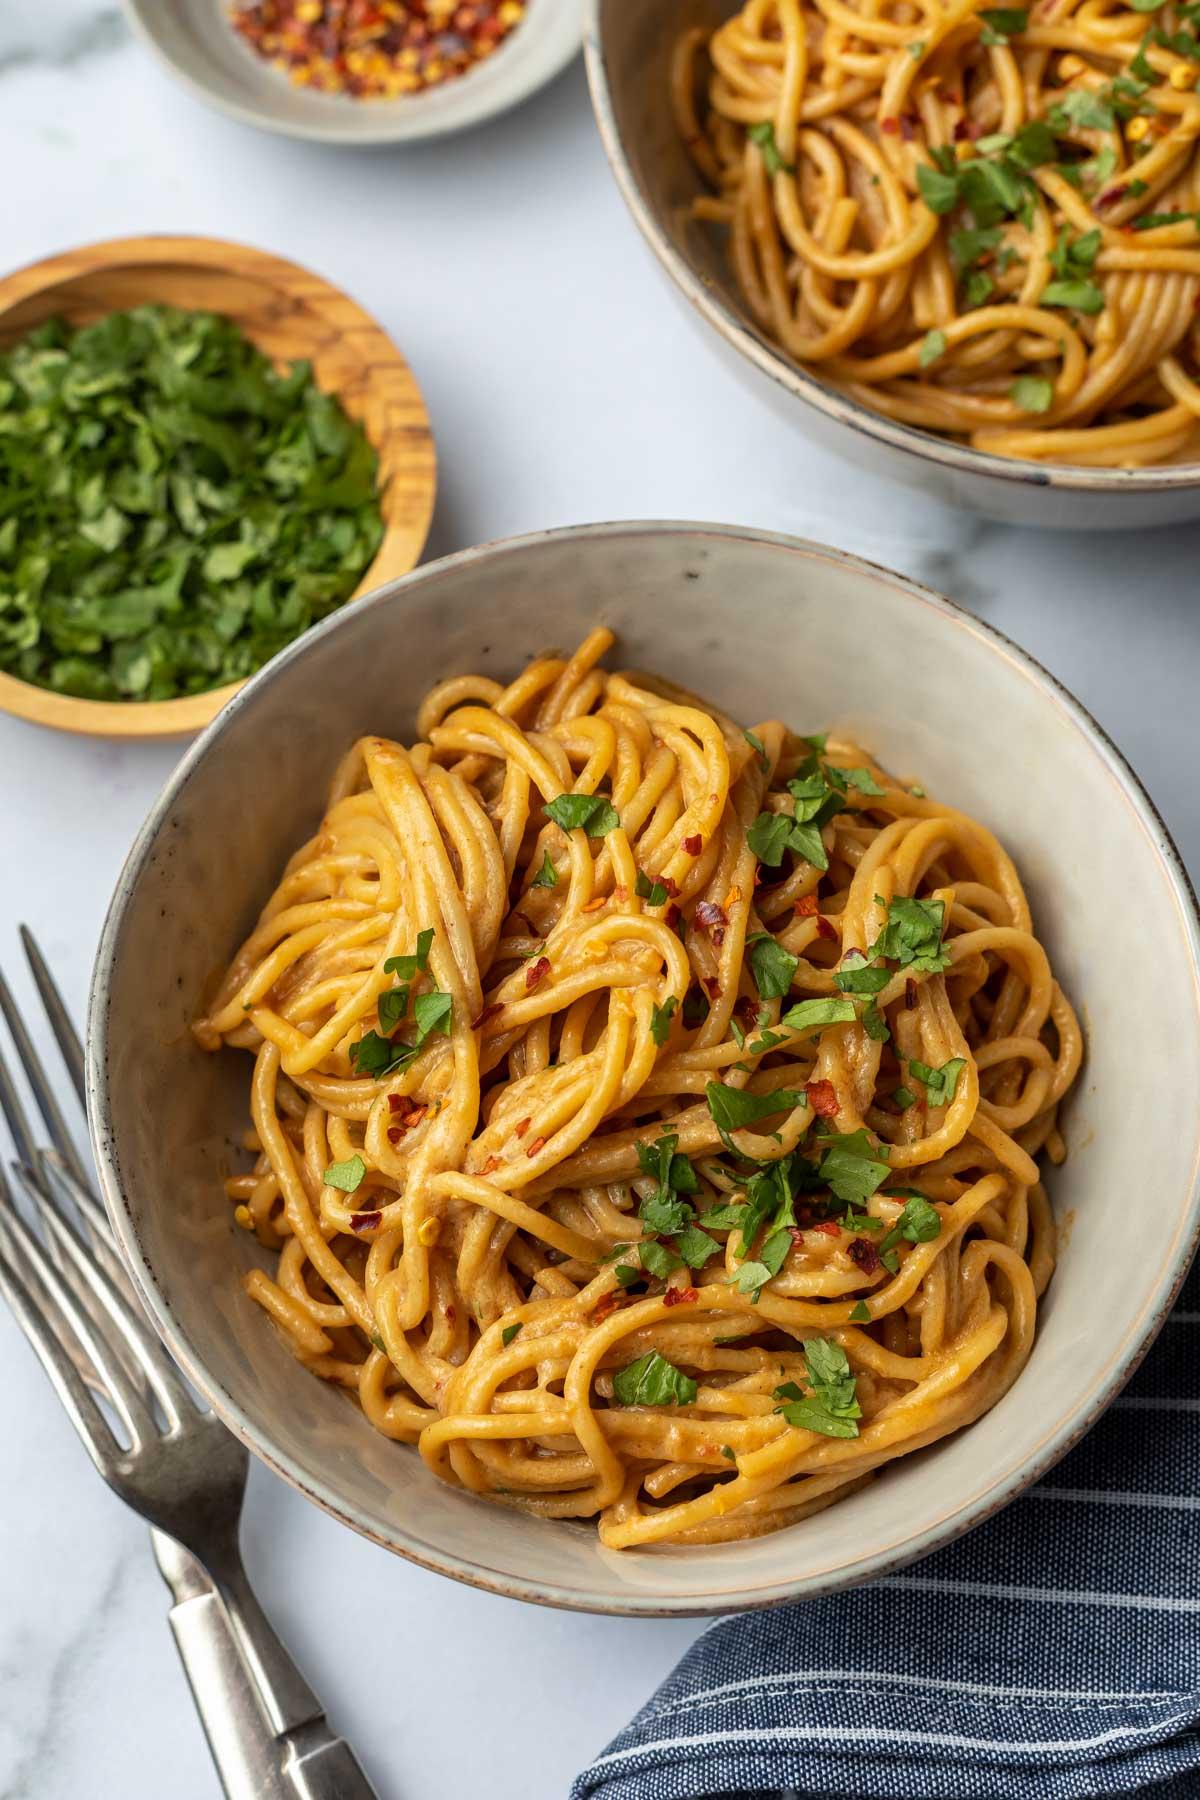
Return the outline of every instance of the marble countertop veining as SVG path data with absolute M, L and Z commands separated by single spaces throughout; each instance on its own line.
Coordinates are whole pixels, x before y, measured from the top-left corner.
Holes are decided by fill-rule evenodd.
M 340 152 L 264 136 L 203 110 L 133 43 L 117 8 L 82 0 L 0 5 L 0 142 L 4 259 L 11 267 L 83 241 L 160 230 L 226 235 L 292 256 L 339 281 L 393 332 L 423 384 L 438 439 L 442 477 L 431 554 L 528 529 L 586 519 L 659 516 L 733 521 L 818 537 L 930 582 L 1025 644 L 1093 710 L 1148 783 L 1193 870 L 1200 869 L 1200 813 L 1195 776 L 1200 647 L 1196 583 L 1200 528 L 1118 537 L 1049 536 L 987 524 L 856 474 L 783 428 L 684 324 L 608 177 L 578 65 L 520 111 L 474 134 L 400 152 Z M 700 1625 L 627 1622 L 554 1613 L 478 1594 L 386 1557 L 255 1468 L 244 1528 L 248 1565 L 265 1602 L 388 1799 L 427 1800 L 486 1789 L 492 1800 L 562 1800 L 573 1774 L 664 1677 Z M 164 1623 L 168 1601 L 140 1525 L 97 1481 L 16 1328 L 0 1310 L 0 1444 L 0 1794 L 7 1800 L 210 1800 L 218 1789 Z M 31 920 L 79 1013 L 105 906 L 127 844 L 180 750 L 69 739 L 0 718 L 0 957 L 26 1003 L 31 990 L 17 959 L 16 922 Z

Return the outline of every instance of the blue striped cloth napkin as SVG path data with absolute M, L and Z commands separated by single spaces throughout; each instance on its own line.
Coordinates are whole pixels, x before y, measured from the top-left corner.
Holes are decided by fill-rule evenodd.
M 700 1639 L 648 1705 L 576 1781 L 572 1800 L 1004 1800 L 1068 1800 L 1137 1793 L 1163 1800 L 1200 1800 L 1200 1264 L 1146 1362 L 1089 1435 L 1044 1481 L 979 1530 L 902 1573 L 832 1597 L 717 1623 Z

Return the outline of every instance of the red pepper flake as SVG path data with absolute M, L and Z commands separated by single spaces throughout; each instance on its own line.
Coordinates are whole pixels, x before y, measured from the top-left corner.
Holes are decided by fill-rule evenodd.
M 668 1307 L 695 1302 L 698 1298 L 698 1290 L 694 1287 L 683 1288 L 677 1287 L 668 1287 L 662 1297 L 664 1305 Z
M 694 834 L 683 839 L 681 845 L 682 850 L 687 854 L 693 857 L 699 856 L 703 846 L 702 835 Z
M 624 1298 L 621 1290 L 615 1288 L 600 1297 L 593 1309 L 592 1315 L 594 1323 L 600 1324 L 609 1316 L 624 1305 Z
M 1120 202 L 1126 197 L 1128 190 L 1127 185 L 1119 185 L 1104 192 L 1098 196 L 1094 203 L 1095 210 L 1103 210 Z
M 500 1002 L 494 1002 L 485 1006 L 483 1010 L 473 1022 L 472 1029 L 481 1029 L 504 1010 L 504 1005 Z
M 790 1236 L 794 1244 L 801 1246 L 804 1244 L 805 1232 L 801 1226 L 798 1225 L 787 1228 Z
M 710 1000 L 714 1001 L 719 998 L 721 991 L 720 982 L 714 977 L 702 977 L 701 982 Z
M 757 1027 L 759 1005 L 751 996 L 744 994 L 739 996 L 734 1006 L 734 1014 L 747 1030 Z
M 400 1122 L 388 1128 L 387 1135 L 389 1142 L 396 1144 L 422 1121 L 428 1111 L 428 1105 L 410 1106 L 410 1110 L 400 1118 Z
M 526 968 L 525 978 L 527 990 L 535 989 L 551 968 L 550 960 L 543 955 Z
M 826 1079 L 822 1079 L 805 1085 L 804 1091 L 814 1112 L 820 1117 L 828 1118 L 838 1115 L 840 1108 L 836 1090 L 832 1082 Z
M 661 874 L 654 878 L 656 882 L 664 887 L 669 898 L 676 898 L 680 891 L 678 885 L 674 879 L 665 874 Z
M 672 902 L 667 908 L 664 914 L 664 921 L 668 928 L 673 929 L 677 926 L 682 915 L 680 907 Z
M 356 1233 L 378 1229 L 382 1220 L 382 1212 L 377 1210 L 362 1212 L 351 1214 L 351 1228 Z
M 455 1306 L 449 1302 L 444 1309 L 444 1316 L 448 1324 L 453 1324 L 456 1320 L 457 1315 Z
M 880 121 L 880 128 L 886 134 L 892 135 L 897 134 L 900 130 L 900 123 L 898 118 L 894 117 L 886 117 Z
M 500 1159 L 494 1154 L 489 1156 L 486 1162 L 479 1172 L 481 1176 L 486 1176 L 492 1173 L 500 1167 Z
M 835 1238 L 840 1238 L 842 1228 L 836 1221 L 826 1220 L 818 1223 L 813 1227 L 813 1231 Z
M 913 1010 L 917 1006 L 918 996 L 918 988 L 916 980 L 908 976 L 905 983 L 905 1006 L 907 1010 Z
M 816 918 L 817 932 L 818 937 L 825 938 L 830 940 L 837 941 L 838 937 L 837 929 L 824 915 L 818 914 Z
M 906 142 L 911 142 L 915 134 L 916 119 L 914 115 L 906 113 L 901 116 L 900 124 L 902 140 Z
M 604 907 L 607 903 L 608 896 L 598 896 L 584 905 L 581 910 L 585 914 L 597 911 Z
M 871 1275 L 880 1267 L 881 1261 L 877 1248 L 870 1240 L 860 1237 L 855 1237 L 847 1248 L 848 1255 L 864 1274 Z
M 544 1148 L 547 1141 L 545 1137 L 539 1136 L 531 1143 L 526 1152 L 528 1158 L 533 1158 Z
M 694 909 L 693 920 L 696 925 L 707 931 L 714 946 L 718 948 L 723 943 L 728 923 L 728 917 L 723 907 L 713 901 L 701 900 Z
M 794 902 L 793 912 L 796 917 L 818 917 L 819 905 L 815 891 L 806 895 Z
M 522 1138 L 532 1122 L 531 1116 L 527 1116 L 518 1122 L 514 1128 L 515 1137 Z
M 405 1117 L 415 1109 L 415 1102 L 408 1096 L 396 1093 L 389 1093 L 387 1097 L 390 1112 Z

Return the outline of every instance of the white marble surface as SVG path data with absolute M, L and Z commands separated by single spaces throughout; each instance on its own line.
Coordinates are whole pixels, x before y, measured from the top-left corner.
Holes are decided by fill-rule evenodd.
M 339 153 L 260 136 L 199 108 L 133 45 L 116 9 L 85 0 L 0 0 L 0 149 L 4 262 L 13 266 L 85 240 L 161 229 L 227 235 L 293 256 L 345 285 L 395 334 L 423 383 L 439 442 L 442 482 L 431 553 L 533 528 L 593 518 L 672 516 L 749 523 L 818 537 L 931 581 L 1012 634 L 1064 679 L 1107 727 L 1149 785 L 1192 868 L 1199 871 L 1197 529 L 1116 539 L 1037 535 L 989 525 L 851 475 L 767 416 L 684 327 L 608 179 L 578 66 L 521 111 L 473 135 L 407 152 Z M 699 1627 L 571 1617 L 486 1597 L 411 1568 L 333 1524 L 265 1472 L 253 1471 L 246 1520 L 246 1559 L 264 1600 L 378 1782 L 383 1800 L 430 1800 L 485 1791 L 491 1800 L 552 1800 L 667 1672 Z M 15 1327 L 0 1315 L 0 1794 L 7 1800 L 210 1800 L 216 1783 L 163 1622 L 167 1601 L 141 1529 L 94 1477 Z M 0 958 L 28 1000 L 14 927 L 29 918 L 79 1009 L 104 908 L 126 846 L 178 751 L 65 739 L 0 717 Z

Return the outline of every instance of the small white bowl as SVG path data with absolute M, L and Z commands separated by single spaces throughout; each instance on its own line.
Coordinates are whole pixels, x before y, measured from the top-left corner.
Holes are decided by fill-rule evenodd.
M 137 34 L 183 85 L 199 98 L 243 122 L 276 133 L 335 144 L 360 146 L 418 141 L 470 128 L 520 103 L 559 73 L 579 50 L 582 36 L 581 0 L 530 0 L 525 18 L 496 51 L 463 76 L 417 94 L 390 99 L 359 100 L 315 92 L 296 85 L 244 43 L 230 24 L 227 0 L 124 0 L 126 13 Z
M 767 1605 L 872 1578 L 926 1553 L 984 1519 L 1048 1469 L 1095 1420 L 1132 1371 L 1164 1319 L 1195 1247 L 1200 1219 L 1200 928 L 1194 895 L 1163 823 L 1122 757 L 1060 684 L 1000 634 L 917 584 L 821 546 L 731 527 L 645 523 L 587 526 L 473 549 L 429 566 L 336 613 L 280 653 L 235 696 L 184 759 L 144 825 L 121 877 L 97 958 L 89 1020 L 88 1112 L 105 1196 L 131 1271 L 157 1329 L 213 1407 L 261 1458 L 335 1516 L 411 1560 L 484 1588 L 557 1606 L 624 1614 L 705 1614 Z M 354 737 L 371 730 L 409 739 L 418 702 L 432 683 L 469 670 L 507 679 L 548 643 L 570 647 L 600 621 L 618 632 L 615 665 L 656 669 L 748 722 L 770 716 L 845 732 L 995 830 L 1018 861 L 1041 937 L 1086 1026 L 1088 1059 L 1064 1120 L 1070 1155 L 1047 1179 L 1059 1220 L 1070 1220 L 1029 1363 L 1010 1393 L 968 1430 L 894 1464 L 844 1502 L 787 1530 L 744 1542 L 611 1553 L 599 1545 L 593 1523 L 544 1522 L 439 1484 L 413 1450 L 384 1439 L 340 1393 L 295 1362 L 238 1279 L 259 1253 L 233 1223 L 219 1174 L 238 1165 L 248 1102 L 249 1060 L 200 1053 L 187 1030 L 206 980 L 248 931 L 288 855 L 317 826 L 332 768 Z

